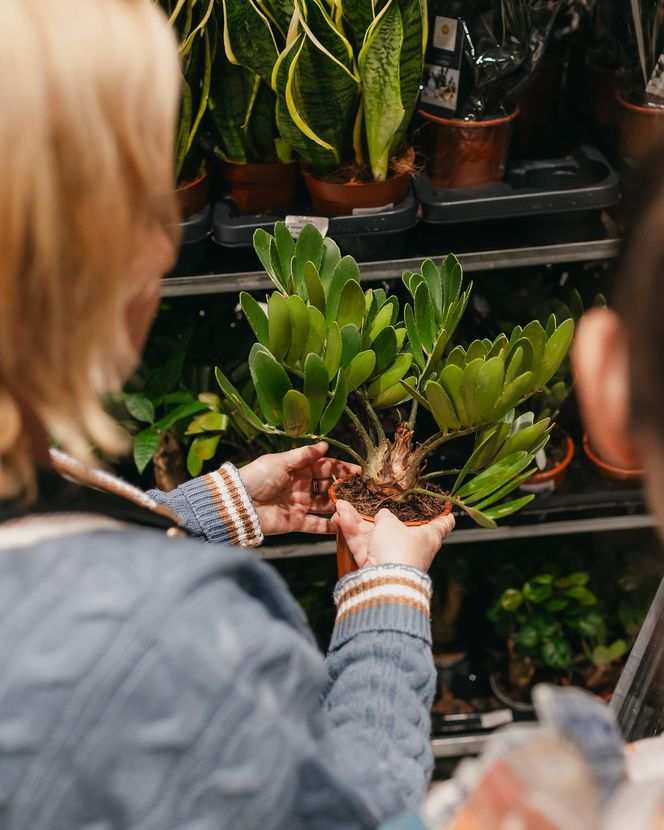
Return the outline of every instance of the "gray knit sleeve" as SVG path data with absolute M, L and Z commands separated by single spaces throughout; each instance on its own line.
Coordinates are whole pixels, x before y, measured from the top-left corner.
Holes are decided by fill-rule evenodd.
M 148 491 L 147 495 L 160 504 L 166 504 L 192 536 L 204 538 L 208 542 L 225 543 L 247 547 L 257 547 L 264 539 L 253 503 L 242 481 L 238 471 L 232 463 L 225 463 L 219 470 L 192 480 L 167 493 L 159 490 Z

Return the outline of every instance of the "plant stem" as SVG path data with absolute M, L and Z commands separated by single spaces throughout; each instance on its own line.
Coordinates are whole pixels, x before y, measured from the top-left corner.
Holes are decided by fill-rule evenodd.
M 354 450 L 351 447 L 344 443 L 328 436 L 310 435 L 316 441 L 324 441 L 342 450 L 359 465 L 364 468 L 366 464 L 366 459 L 361 456 Z M 278 433 L 288 437 L 287 433 L 279 431 L 281 432 Z
M 387 443 L 387 439 L 381 423 L 375 411 L 366 397 L 360 393 L 357 393 L 359 399 L 363 405 L 375 431 L 377 442 L 379 444 Z
M 445 433 L 439 432 L 433 435 L 422 444 L 418 448 L 414 455 L 414 461 L 421 463 L 425 457 L 431 453 L 440 446 L 454 439 L 469 435 L 477 431 L 477 427 L 472 427 L 464 430 L 460 430 L 456 432 Z
M 408 424 L 411 431 L 414 431 L 417 414 L 418 408 L 418 401 L 415 399 L 412 400 L 411 410 L 409 419 Z
M 357 430 L 364 444 L 369 457 L 375 451 L 375 447 L 368 432 L 360 421 L 356 414 L 348 407 L 345 408 L 345 413 Z
M 448 469 L 429 473 L 420 476 L 420 481 L 425 481 L 434 479 L 449 475 L 457 475 L 462 471 L 459 469 Z

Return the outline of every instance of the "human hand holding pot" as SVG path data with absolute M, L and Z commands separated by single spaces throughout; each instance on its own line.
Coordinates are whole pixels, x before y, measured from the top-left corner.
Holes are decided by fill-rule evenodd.
M 361 469 L 353 464 L 325 457 L 328 447 L 326 441 L 284 452 L 264 455 L 239 470 L 240 477 L 254 504 L 263 534 L 270 535 L 291 532 L 302 532 L 320 534 L 333 533 L 336 529 L 330 518 L 315 514 L 333 514 L 334 506 L 327 495 L 330 483 L 333 479 L 358 473 Z
M 431 565 L 438 551 L 455 526 L 455 520 L 452 515 L 442 516 L 422 525 L 408 527 L 400 521 L 387 509 L 382 509 L 376 516 L 374 522 L 367 522 L 349 502 L 337 500 L 337 511 L 331 522 L 343 532 L 347 544 L 358 566 L 396 564 L 414 567 L 426 572 Z

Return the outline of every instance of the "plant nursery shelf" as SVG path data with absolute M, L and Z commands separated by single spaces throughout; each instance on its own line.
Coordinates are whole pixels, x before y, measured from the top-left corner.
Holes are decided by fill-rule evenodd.
M 590 241 L 522 247 L 462 253 L 458 256 L 466 273 L 559 263 L 568 263 L 610 259 L 618 256 L 621 239 L 614 237 Z M 223 273 L 168 278 L 163 282 L 163 296 L 171 297 L 216 294 L 236 294 L 241 291 L 255 291 L 272 288 L 272 284 L 262 271 Z M 422 256 L 415 258 L 359 263 L 363 282 L 377 282 L 399 278 L 404 271 L 419 269 Z
M 433 738 L 431 742 L 434 757 L 438 759 L 451 758 L 461 758 L 480 754 L 486 745 L 490 735 L 483 734 L 481 735 L 464 735 L 458 736 Z

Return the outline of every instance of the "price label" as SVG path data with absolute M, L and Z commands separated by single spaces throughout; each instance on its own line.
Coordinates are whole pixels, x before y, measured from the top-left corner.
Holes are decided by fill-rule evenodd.
M 319 231 L 323 237 L 326 237 L 329 227 L 329 218 L 316 216 L 292 215 L 285 216 L 285 224 L 292 236 L 297 239 L 302 230 L 306 224 L 313 224 Z
M 513 723 L 513 714 L 511 710 L 507 709 L 502 709 L 492 712 L 482 714 L 480 718 L 482 728 L 490 729 Z

